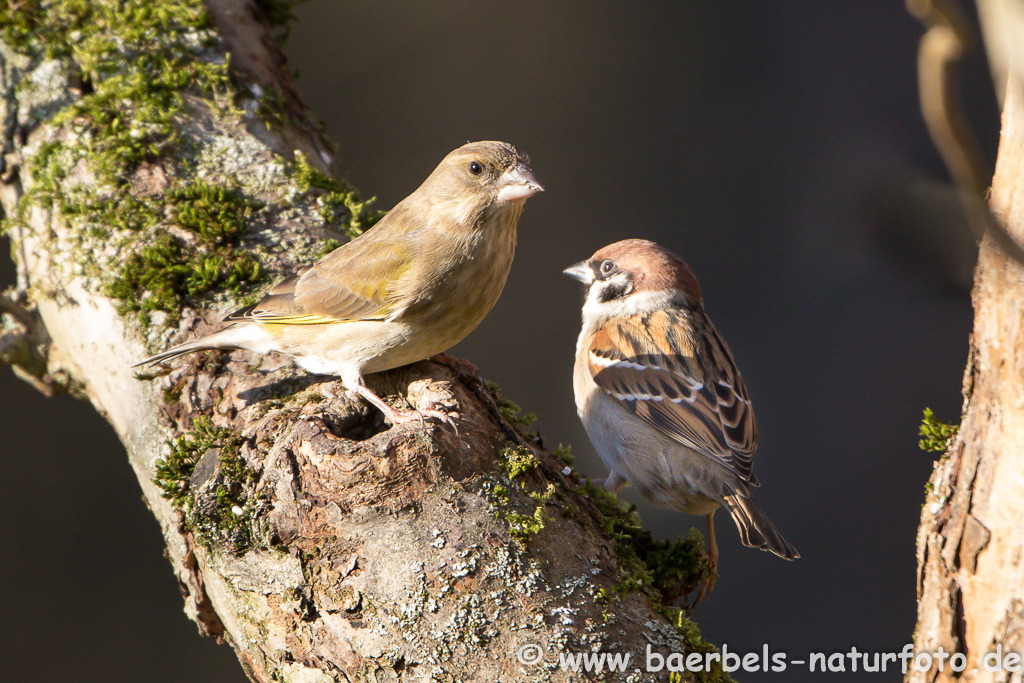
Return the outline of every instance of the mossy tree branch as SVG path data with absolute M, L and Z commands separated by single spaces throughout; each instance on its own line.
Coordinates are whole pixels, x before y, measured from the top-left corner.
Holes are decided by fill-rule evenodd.
M 661 606 L 696 585 L 704 573 L 697 537 L 672 544 L 652 541 L 631 511 L 578 480 L 516 421 L 517 410 L 475 377 L 442 363 L 424 363 L 370 378 L 375 390 L 399 403 L 439 402 L 458 413 L 459 435 L 436 425 L 387 428 L 376 411 L 347 394 L 339 383 L 305 375 L 284 358 L 210 352 L 178 363 L 157 376 L 135 376 L 129 366 L 147 353 L 208 330 L 223 310 L 258 297 L 273 281 L 372 225 L 380 215 L 349 186 L 327 174 L 330 147 L 299 100 L 267 17 L 288 16 L 288 5 L 279 1 L 219 0 L 24 0 L 6 5 L 0 27 L 0 117 L 4 155 L 0 196 L 18 270 L 18 285 L 0 308 L 3 359 L 46 391 L 70 391 L 88 398 L 120 434 L 147 501 L 161 525 L 189 615 L 204 633 L 230 643 L 252 680 L 319 681 L 364 680 L 626 680 L 650 645 L 662 653 L 712 652 L 684 612 Z M 628 672 L 612 676 L 558 671 L 557 652 L 627 652 L 635 658 Z M 546 664 L 524 667 L 515 654 L 526 643 L 543 647 Z M 727 681 L 719 668 L 687 679 Z

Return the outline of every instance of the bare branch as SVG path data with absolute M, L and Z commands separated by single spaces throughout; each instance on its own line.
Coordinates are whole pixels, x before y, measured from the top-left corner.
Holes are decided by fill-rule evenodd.
M 978 200 L 985 197 L 992 172 L 982 153 L 962 107 L 959 89 L 958 62 L 974 43 L 971 30 L 966 19 L 955 2 L 940 0 L 907 0 L 908 10 L 929 28 L 920 41 L 918 59 L 919 91 L 922 113 L 932 138 L 941 155 L 960 194 L 961 202 L 972 233 L 978 238 L 990 233 L 998 244 L 1015 260 L 1024 264 L 1024 247 L 1008 233 L 1004 225 L 993 217 Z

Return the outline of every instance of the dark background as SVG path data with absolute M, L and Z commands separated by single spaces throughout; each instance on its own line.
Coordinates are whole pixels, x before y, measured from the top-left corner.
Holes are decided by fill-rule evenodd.
M 504 295 L 486 321 L 453 352 L 469 359 L 539 420 L 547 444 L 572 443 L 580 471 L 606 476 L 576 418 L 570 376 L 581 300 L 577 285 L 559 272 L 607 243 L 631 236 L 654 239 L 685 257 L 702 281 L 708 311 L 734 352 L 752 395 L 760 430 L 757 500 L 804 557 L 793 564 L 742 546 L 726 514 L 719 514 L 720 578 L 714 593 L 694 614 L 709 639 L 734 651 L 760 650 L 762 642 L 797 659 L 812 651 L 897 651 L 910 640 L 915 618 L 915 533 L 932 456 L 918 450 L 916 432 L 924 406 L 956 422 L 972 315 L 968 293 L 972 243 L 962 237 L 941 164 L 919 117 L 916 86 L 916 42 L 923 30 L 895 1 L 575 4 L 464 2 L 303 4 L 287 48 L 306 100 L 339 144 L 338 169 L 386 209 L 413 190 L 447 152 L 468 140 L 504 139 L 526 149 L 547 192 L 530 200 L 520 226 L 518 255 Z M 230 650 L 200 637 L 185 616 L 159 535 L 114 433 L 88 404 L 65 398 L 48 400 L 0 368 L 0 457 L 7 485 L 0 499 L 1 679 L 13 681 L 244 681 Z M 997 140 L 998 115 L 983 57 L 975 53 L 964 67 L 966 102 L 990 160 Z M 640 505 L 645 521 L 659 536 L 675 536 L 704 521 Z M 803 681 L 821 677 L 797 668 L 778 680 Z M 0 284 L 13 283 L 13 266 L 0 264 Z M 767 681 L 772 674 L 740 674 L 741 681 Z M 865 680 L 871 675 L 845 673 L 842 680 Z

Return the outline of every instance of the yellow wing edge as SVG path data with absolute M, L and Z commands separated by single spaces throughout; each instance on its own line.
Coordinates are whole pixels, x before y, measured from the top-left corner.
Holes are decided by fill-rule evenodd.
M 310 325 L 329 324 L 345 322 L 336 318 L 317 315 L 303 315 L 301 316 L 270 316 L 266 317 L 260 316 L 248 317 L 249 321 L 261 324 L 280 325 Z

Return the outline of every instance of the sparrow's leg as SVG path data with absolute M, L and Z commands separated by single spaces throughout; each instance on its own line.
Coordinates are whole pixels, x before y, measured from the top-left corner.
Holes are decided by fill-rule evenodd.
M 718 552 L 714 527 L 714 511 L 706 516 L 708 525 L 709 535 L 709 550 L 708 548 L 709 561 L 713 570 L 717 568 L 717 563 L 719 555 Z
M 708 527 L 708 533 L 709 539 L 707 554 L 711 572 L 711 576 L 702 583 L 694 604 L 698 603 L 705 598 L 709 596 L 713 589 L 717 578 L 717 571 L 718 551 L 714 527 L 714 513 L 712 512 L 706 516 Z
M 418 420 L 423 427 L 425 417 L 433 418 L 449 425 L 458 433 L 457 426 L 449 414 L 445 411 L 432 408 L 422 408 L 410 411 L 398 411 L 391 407 L 364 384 L 360 382 L 356 387 L 355 391 L 379 409 L 394 425 L 398 425 Z
M 609 491 L 614 492 L 618 492 L 628 481 L 617 473 L 611 472 L 603 484 L 603 487 Z

